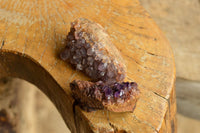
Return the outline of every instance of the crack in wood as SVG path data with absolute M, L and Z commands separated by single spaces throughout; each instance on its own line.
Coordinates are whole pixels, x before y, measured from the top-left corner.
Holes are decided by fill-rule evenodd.
M 127 57 L 132 60 L 137 64 L 143 67 L 144 68 L 148 68 L 146 66 L 142 66 L 141 64 L 131 57 L 127 55 L 124 55 Z
M 147 54 L 158 57 L 167 58 L 171 59 L 171 58 L 160 55 L 153 53 L 141 48 L 137 45 L 136 45 L 137 41 L 136 40 L 134 46 L 135 45 L 134 49 L 135 48 L 143 51 Z M 130 45 L 134 45 L 131 43 L 134 43 L 132 42 L 130 43 L 128 44 Z M 154 37 L 154 39 L 155 39 L 155 38 Z
M 138 28 L 139 29 L 148 29 L 148 28 L 141 26 L 137 26 L 133 24 L 129 23 L 126 23 L 122 21 L 117 21 L 120 22 L 123 24 L 129 25 L 129 26 Z
M 168 99 L 163 96 L 162 96 L 156 92 L 152 91 L 153 90 L 148 90 L 149 91 L 153 93 L 163 99 L 167 101 L 168 102 L 169 102 Z M 142 85 L 139 86 L 147 90 L 148 89 L 144 86 Z M 130 79 L 130 78 L 129 77 L 129 79 Z
M 4 40 L 3 40 L 1 44 L 0 51 L 2 49 L 5 43 Z
M 169 112 L 170 112 L 171 106 L 170 101 L 171 100 L 164 97 L 153 91 L 152 91 L 154 94 L 162 98 L 167 101 L 168 105 Z M 167 113 L 166 111 L 165 115 Z M 161 123 L 160 126 L 161 128 Z M 172 130 L 173 130 L 173 129 L 172 128 Z
M 149 52 L 145 50 L 144 51 L 148 54 L 153 56 L 164 57 L 159 55 L 158 55 L 154 53 Z M 165 56 L 164 58 L 166 58 Z
M 127 131 L 125 130 L 119 130 L 115 125 L 110 122 L 109 123 L 109 124 L 114 131 L 114 133 L 127 133 Z
M 113 129 L 114 133 L 125 133 L 129 132 L 129 131 L 122 129 L 121 130 L 116 126 L 110 122 L 109 115 L 107 115 L 107 119 L 109 124 L 112 129 Z M 152 125 L 145 121 L 144 122 L 142 121 L 134 115 L 132 116 L 140 123 L 142 123 L 148 126 L 154 130 L 154 131 L 158 133 L 158 132 Z M 126 121 L 124 119 L 121 120 Z M 130 125 L 128 123 L 125 124 Z
M 160 95 L 156 92 L 152 91 L 154 94 L 168 101 L 168 99 Z
M 156 95 L 165 100 L 167 100 L 165 101 L 169 104 L 168 105 L 170 109 L 170 99 L 168 99 L 162 96 L 155 92 L 150 90 L 150 92 L 152 92 Z M 141 120 L 134 115 L 134 118 L 140 122 L 140 123 L 144 123 L 149 126 L 153 128 L 156 132 L 158 132 L 157 129 L 155 129 L 152 125 L 145 121 L 142 122 Z M 130 77 L 129 80 L 132 80 Z M 143 87 L 143 86 L 142 85 L 142 87 Z M 160 126 L 161 126 L 161 125 L 160 124 Z M 159 129 L 160 129 L 160 128 L 159 127 Z
M 118 131 L 117 127 L 113 125 L 113 124 L 109 122 L 109 124 L 114 131 L 114 133 L 117 133 Z
M 157 129 L 155 129 L 152 125 L 145 121 L 141 121 L 139 118 L 138 119 L 136 115 L 133 115 L 133 117 L 137 120 L 139 121 L 137 122 L 143 123 L 148 126 L 149 126 L 155 131 L 158 133 Z
M 114 133 L 116 133 L 118 129 L 116 128 L 118 127 L 116 127 L 110 122 L 108 112 L 107 110 L 107 120 L 111 128 L 113 129 Z

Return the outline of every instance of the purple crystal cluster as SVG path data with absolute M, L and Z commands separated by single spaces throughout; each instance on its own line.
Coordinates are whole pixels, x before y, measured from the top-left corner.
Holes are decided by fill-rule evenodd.
M 61 53 L 60 57 L 64 60 L 68 60 L 69 58 L 70 63 L 78 70 L 84 71 L 85 73 L 93 79 L 96 80 L 106 75 L 106 69 L 107 65 L 106 63 L 102 63 L 101 60 L 98 60 L 95 55 L 94 48 L 91 47 L 89 43 L 86 42 L 84 38 L 81 37 L 81 32 L 78 37 L 80 39 L 75 39 L 74 32 L 75 31 L 73 27 L 67 37 L 67 38 L 65 50 Z
M 133 94 L 134 96 L 134 92 L 138 91 L 137 84 L 134 82 L 123 82 L 121 83 L 117 82 L 109 86 L 104 84 L 103 82 L 99 81 L 88 87 L 88 85 L 84 86 L 83 92 L 87 97 L 91 97 L 103 102 L 107 104 L 118 103 L 124 104 L 122 103 L 126 102 L 126 100 L 130 99 Z M 83 80 L 82 82 L 84 82 Z
M 93 82 L 76 80 L 71 83 L 70 84 L 72 95 L 78 102 L 80 106 L 92 109 L 101 109 L 105 108 L 111 111 L 118 112 L 132 111 L 136 104 L 140 92 L 135 82 L 123 82 L 126 74 L 126 67 L 120 54 L 116 47 L 112 44 L 107 33 L 105 31 L 100 25 L 90 21 L 86 19 L 80 18 L 73 22 L 70 31 L 67 36 L 65 43 L 66 45 L 65 49 L 61 52 L 60 56 L 62 60 L 69 62 L 76 70 L 83 71 L 87 75 L 92 78 Z
M 93 38 L 94 34 L 87 32 L 87 28 L 84 29 L 83 27 L 76 31 L 76 27 L 81 27 L 80 26 L 76 26 L 76 22 L 72 23 L 72 26 L 68 35 L 65 43 L 66 45 L 65 49 L 61 52 L 60 56 L 62 60 L 69 61 L 76 69 L 77 70 L 83 71 L 85 73 L 95 81 L 97 81 L 102 80 L 103 82 L 112 83 L 122 81 L 125 77 L 125 73 L 123 67 L 116 63 L 117 61 L 108 55 L 106 52 L 109 50 L 103 47 L 105 45 L 100 45 L 104 42 L 97 41 Z M 114 52 L 110 52 L 112 53 L 116 53 L 115 50 Z

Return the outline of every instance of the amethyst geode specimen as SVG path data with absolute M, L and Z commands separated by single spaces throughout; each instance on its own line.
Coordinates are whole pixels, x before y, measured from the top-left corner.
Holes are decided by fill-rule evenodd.
M 90 109 L 101 109 L 105 108 L 111 111 L 116 112 L 122 112 L 133 111 L 136 105 L 136 103 L 140 93 L 135 82 L 125 82 L 119 83 L 117 82 L 113 84 L 108 86 L 106 85 L 102 82 L 101 81 L 97 82 L 82 81 L 78 80 L 74 80 L 70 85 L 72 92 L 73 96 L 78 102 L 80 106 L 84 109 L 88 111 L 90 111 Z
M 98 24 L 82 18 L 76 20 L 71 24 L 71 28 L 65 43 L 66 45 L 65 49 L 61 52 L 60 56 L 62 60 L 69 62 L 78 70 L 82 71 L 90 77 L 92 78 L 93 82 L 76 80 L 70 83 L 72 94 L 75 99 L 82 108 L 88 111 L 95 109 L 101 109 L 105 108 L 111 111 L 118 112 L 122 112 L 133 111 L 140 93 L 135 82 L 123 82 L 126 75 L 126 68 L 122 58 L 117 49 L 112 43 L 108 35 L 103 28 L 103 27 Z
M 117 49 L 112 43 L 108 35 L 105 31 L 102 26 L 96 23 L 95 23 L 83 18 L 81 18 L 76 20 L 71 24 L 71 28 L 66 40 L 66 46 L 65 48 L 60 55 L 61 59 L 67 61 L 69 61 L 76 69 L 84 72 L 85 73 L 95 81 L 99 81 L 100 80 L 109 84 L 111 84 L 115 82 L 119 82 L 124 80 L 126 73 L 126 68 L 124 64 L 123 60 L 119 53 Z

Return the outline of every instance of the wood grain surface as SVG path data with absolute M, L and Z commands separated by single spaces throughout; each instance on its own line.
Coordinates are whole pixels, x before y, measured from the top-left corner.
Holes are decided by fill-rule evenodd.
M 34 84 L 46 94 L 53 102 L 61 114 L 67 125 L 72 132 L 132 132 L 136 133 L 167 132 L 176 132 L 176 121 L 175 117 L 176 111 L 176 104 L 174 83 L 175 81 L 175 67 L 173 54 L 170 46 L 163 34 L 149 15 L 143 8 L 137 0 L 87 0 L 83 1 L 79 0 L 0 0 L 0 77 L 10 76 L 22 78 Z M 115 113 L 105 110 L 101 110 L 93 112 L 85 112 L 77 106 L 73 107 L 74 99 L 73 101 L 68 83 L 75 79 L 89 80 L 83 73 L 74 70 L 71 66 L 59 59 L 58 55 L 64 46 L 63 41 L 69 31 L 70 26 L 70 22 L 80 17 L 83 17 L 100 23 L 106 30 L 111 37 L 111 39 L 121 53 L 128 70 L 126 81 L 133 81 L 137 82 L 141 91 L 141 96 L 133 113 Z

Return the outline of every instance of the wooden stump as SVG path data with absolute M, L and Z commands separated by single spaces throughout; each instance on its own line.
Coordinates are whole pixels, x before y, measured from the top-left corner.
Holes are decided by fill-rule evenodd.
M 0 0 L 0 77 L 4 77 L 9 76 L 22 78 L 34 84 L 48 96 L 58 109 L 70 130 L 74 132 L 134 132 L 138 133 L 143 132 L 176 132 L 176 121 L 175 117 L 176 111 L 175 88 L 174 89 L 175 75 L 175 67 L 173 54 L 169 44 L 163 34 L 146 11 L 143 8 L 137 0 L 106 0 L 102 1 L 98 0 L 87 0 L 83 1 L 77 0 L 40 0 L 36 1 L 26 0 Z M 126 81 L 136 81 L 139 85 L 141 92 L 141 96 L 133 113 L 115 113 L 104 110 L 100 110 L 93 112 L 85 112 L 77 106 L 73 107 L 74 102 L 69 87 L 69 82 L 75 79 L 87 80 L 89 78 L 80 72 L 76 71 L 68 64 L 59 59 L 58 54 L 64 46 L 63 41 L 69 31 L 70 26 L 70 22 L 81 16 L 100 23 L 108 32 L 113 42 L 120 51 L 126 63 L 128 71 Z

